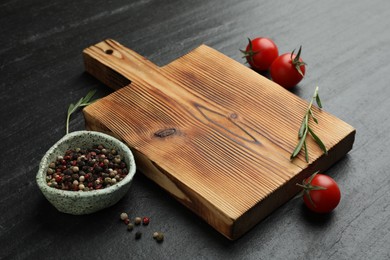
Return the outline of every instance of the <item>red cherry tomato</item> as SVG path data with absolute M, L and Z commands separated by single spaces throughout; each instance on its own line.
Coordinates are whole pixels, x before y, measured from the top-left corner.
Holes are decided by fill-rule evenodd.
M 280 56 L 272 63 L 270 70 L 271 77 L 273 81 L 277 83 L 287 89 L 289 89 L 295 86 L 301 81 L 305 74 L 305 65 L 306 65 L 300 57 L 301 51 L 301 46 L 296 56 L 293 51 L 292 53 L 287 53 Z
M 258 71 L 263 71 L 268 70 L 273 62 L 278 56 L 278 49 L 275 43 L 271 39 L 264 37 L 260 37 L 252 40 L 248 39 L 249 42 L 247 46 L 245 51 L 241 50 L 244 55 L 243 58 L 246 58 L 247 61 L 252 68 Z
M 326 213 L 330 212 L 337 207 L 340 201 L 341 197 L 340 189 L 335 181 L 330 177 L 326 175 L 322 174 L 314 174 L 307 179 L 303 181 L 302 185 L 298 184 L 297 185 L 303 188 L 303 199 L 306 206 L 311 210 L 318 213 Z

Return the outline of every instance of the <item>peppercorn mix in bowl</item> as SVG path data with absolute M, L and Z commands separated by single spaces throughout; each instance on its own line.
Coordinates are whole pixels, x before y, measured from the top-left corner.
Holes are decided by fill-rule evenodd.
M 128 191 L 131 185 L 133 177 L 136 171 L 136 167 L 133 155 L 131 151 L 124 143 L 113 137 L 103 133 L 91 131 L 77 131 L 66 135 L 50 148 L 41 160 L 36 178 L 38 186 L 43 194 L 51 204 L 61 212 L 77 215 L 89 214 L 111 206 L 118 202 Z

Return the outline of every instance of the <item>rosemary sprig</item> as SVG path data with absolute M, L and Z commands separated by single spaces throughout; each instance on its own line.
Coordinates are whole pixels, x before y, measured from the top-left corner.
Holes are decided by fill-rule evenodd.
M 300 127 L 298 133 L 298 137 L 299 141 L 297 145 L 291 155 L 290 159 L 293 160 L 299 153 L 302 149 L 303 147 L 305 154 L 305 158 L 306 162 L 309 162 L 309 158 L 308 153 L 306 142 L 306 138 L 308 134 L 312 136 L 312 137 L 325 154 L 327 155 L 327 151 L 326 147 L 319 137 L 316 135 L 309 125 L 309 119 L 312 118 L 315 123 L 318 124 L 318 121 L 314 114 L 312 110 L 313 103 L 315 100 L 319 108 L 322 108 L 322 106 L 320 98 L 318 94 L 318 87 L 316 87 L 314 94 L 310 102 L 307 110 L 304 116 Z
M 86 96 L 82 98 L 79 99 L 77 103 L 73 104 L 73 103 L 70 104 L 68 108 L 66 122 L 66 134 L 70 133 L 69 132 L 69 123 L 71 114 L 72 114 L 78 109 L 82 107 L 84 107 L 96 101 L 97 100 L 90 101 L 93 96 L 96 92 L 96 90 L 91 90 L 93 91 L 88 92 Z

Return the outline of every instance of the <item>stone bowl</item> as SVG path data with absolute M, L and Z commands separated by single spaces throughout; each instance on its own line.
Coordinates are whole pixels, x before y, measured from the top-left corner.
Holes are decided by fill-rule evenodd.
M 77 131 L 66 135 L 51 147 L 46 153 L 42 159 L 39 166 L 39 170 L 36 176 L 36 180 L 39 188 L 48 201 L 60 212 L 76 215 L 80 215 L 89 214 L 111 206 L 117 203 L 128 191 L 131 185 L 133 177 L 136 171 L 136 167 L 133 155 L 128 146 L 112 136 L 98 132 L 90 131 Z M 46 179 L 47 172 L 50 162 L 55 161 L 58 156 L 63 156 L 68 149 L 83 148 L 90 148 L 95 144 L 101 144 L 107 148 L 114 149 L 121 155 L 127 165 L 128 173 L 124 179 L 109 187 L 97 190 L 85 191 L 75 191 L 63 190 L 51 187 L 47 184 Z

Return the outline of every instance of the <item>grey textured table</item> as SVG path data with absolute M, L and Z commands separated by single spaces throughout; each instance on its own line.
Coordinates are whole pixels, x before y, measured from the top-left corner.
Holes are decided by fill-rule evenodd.
M 0 258 L 9 259 L 271 259 L 390 259 L 390 179 L 388 171 L 390 148 L 389 114 L 390 80 L 390 2 L 386 0 L 376 1 L 258 1 L 253 0 L 233 1 L 175 1 L 135 0 L 89 1 L 3 0 L 0 4 L 0 136 L 2 147 L 0 166 Z M 289 201 L 236 242 L 229 241 L 138 172 L 130 192 L 115 206 L 91 215 L 73 216 L 60 213 L 49 204 L 37 188 L 35 177 L 41 157 L 65 133 L 65 120 L 67 107 L 92 89 L 97 89 L 97 98 L 106 95 L 112 91 L 84 72 L 81 53 L 84 48 L 111 37 L 160 65 L 164 65 L 204 43 L 238 61 L 243 62 L 239 49 L 245 47 L 247 37 L 266 36 L 274 39 L 282 54 L 303 45 L 302 57 L 308 64 L 306 77 L 292 92 L 308 100 L 316 85 L 320 86 L 320 93 L 325 109 L 355 127 L 357 134 L 353 150 L 326 172 L 340 184 L 343 199 L 334 213 L 318 216 L 306 210 L 299 198 Z M 151 224 L 144 228 L 144 237 L 138 242 L 119 220 L 119 213 L 125 210 L 133 215 L 151 216 Z M 71 118 L 71 131 L 85 129 L 82 112 Z M 160 229 L 167 235 L 164 243 L 158 244 L 147 234 Z

